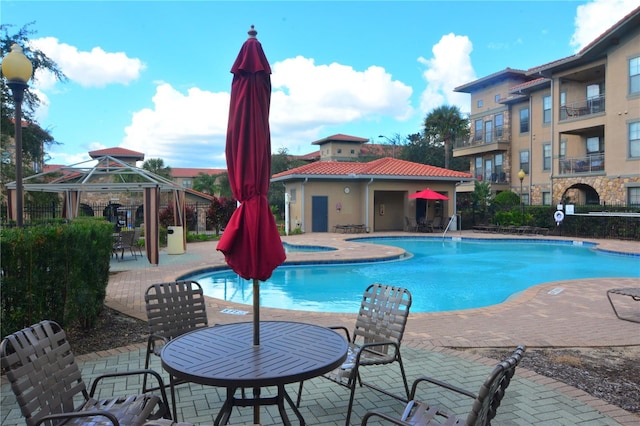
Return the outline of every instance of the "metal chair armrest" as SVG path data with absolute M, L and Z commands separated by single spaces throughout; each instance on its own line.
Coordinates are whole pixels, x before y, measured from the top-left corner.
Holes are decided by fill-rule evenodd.
M 346 327 L 342 326 L 329 326 L 328 328 L 332 329 L 333 330 L 339 330 L 343 331 L 346 335 L 346 338 L 348 342 L 351 342 L 350 334 L 348 329 Z
M 457 386 L 455 386 L 440 380 L 426 376 L 421 376 L 414 381 L 412 387 L 410 397 L 411 400 L 415 399 L 415 396 L 418 384 L 424 382 L 428 382 L 449 390 L 469 397 L 474 399 L 478 396 L 472 392 L 466 390 Z
M 100 411 L 71 412 L 73 413 L 62 413 L 52 414 L 45 416 L 37 421 L 34 426 L 38 426 L 48 421 L 54 420 L 58 420 L 75 418 L 90 417 L 101 416 L 105 417 L 115 426 L 120 426 L 120 424 L 115 416 L 111 413 L 104 411 L 98 410 Z

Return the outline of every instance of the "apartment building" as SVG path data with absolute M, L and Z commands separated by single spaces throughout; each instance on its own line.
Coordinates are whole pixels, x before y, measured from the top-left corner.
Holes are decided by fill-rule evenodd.
M 458 87 L 456 91 L 471 94 L 470 135 L 469 140 L 455 141 L 453 156 L 469 159 L 472 173 L 477 180 L 491 181 L 492 192 L 510 190 L 521 195 L 525 204 L 552 205 L 568 202 L 576 204 L 640 205 L 640 7 L 624 18 L 575 55 L 526 70 L 506 69 Z M 472 183 L 458 186 L 458 191 L 473 191 Z

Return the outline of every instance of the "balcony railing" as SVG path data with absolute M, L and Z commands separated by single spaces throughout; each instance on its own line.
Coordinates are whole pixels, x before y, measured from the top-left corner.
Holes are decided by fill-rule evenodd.
M 472 133 L 468 139 L 462 140 L 456 140 L 454 143 L 454 148 L 467 148 L 480 145 L 495 143 L 502 143 L 509 142 L 511 133 L 510 128 L 506 126 L 494 128 L 487 138 L 486 132 L 482 132 Z
M 569 103 L 560 107 L 560 120 L 565 120 L 578 118 L 598 113 L 601 113 L 605 111 L 605 95 L 602 95 L 575 102 Z
M 604 154 L 591 154 L 583 157 L 561 158 L 559 164 L 560 164 L 559 175 L 589 173 L 600 172 L 604 170 Z

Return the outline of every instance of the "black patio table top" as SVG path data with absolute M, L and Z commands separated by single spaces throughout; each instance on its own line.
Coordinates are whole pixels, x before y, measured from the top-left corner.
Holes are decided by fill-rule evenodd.
M 235 323 L 204 328 L 183 335 L 169 342 L 163 349 L 161 355 L 163 368 L 176 378 L 199 384 L 227 388 L 227 398 L 214 424 L 225 424 L 234 406 L 278 405 L 284 423 L 289 424 L 282 401 L 287 400 L 302 424 L 304 420 L 286 392 L 284 385 L 298 382 L 322 375 L 340 366 L 346 358 L 348 345 L 344 337 L 332 330 L 318 325 L 297 322 L 275 321 L 260 322 L 261 345 L 253 346 L 253 322 Z M 279 396 L 272 398 L 259 398 L 259 388 L 277 386 Z M 237 388 L 254 388 L 254 398 L 234 398 Z

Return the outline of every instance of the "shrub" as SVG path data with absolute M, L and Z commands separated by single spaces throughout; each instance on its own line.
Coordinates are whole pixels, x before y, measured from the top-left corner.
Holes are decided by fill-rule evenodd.
M 0 247 L 2 254 L 2 270 L 0 276 L 0 310 L 1 332 L 3 336 L 45 319 L 52 319 L 64 326 L 76 322 L 86 328 L 91 327 L 102 310 L 109 276 L 109 265 L 112 249 L 113 224 L 102 220 L 79 218 L 67 224 L 57 223 L 21 228 L 4 228 L 0 234 Z

